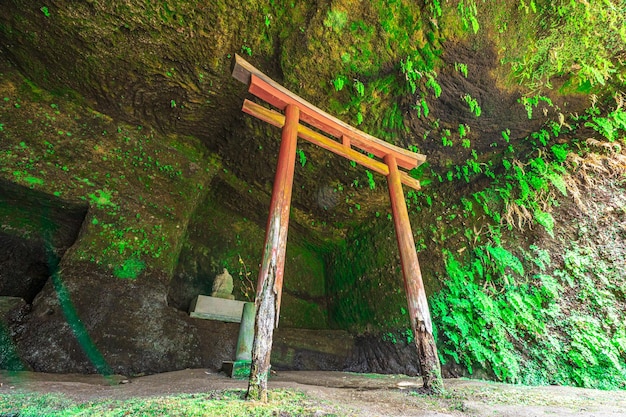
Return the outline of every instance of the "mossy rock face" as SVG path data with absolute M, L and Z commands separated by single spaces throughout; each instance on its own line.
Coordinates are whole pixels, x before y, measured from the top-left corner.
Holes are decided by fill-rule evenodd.
M 0 261 L 2 265 L 0 269 L 0 295 L 20 298 L 30 304 L 41 290 L 58 262 L 75 242 L 85 219 L 88 208 L 86 203 L 65 200 L 53 195 L 11 182 L 0 178 Z
M 339 76 L 349 76 L 356 75 L 363 77 L 362 81 L 389 71 L 411 48 L 422 47 L 426 41 L 422 30 L 422 18 L 420 8 L 415 2 L 403 1 L 395 2 L 375 1 L 369 2 L 333 1 L 326 7 L 318 8 L 306 27 L 290 39 L 286 39 L 281 61 L 286 80 L 291 85 L 302 85 L 301 80 L 310 80 L 302 91 L 303 95 L 314 98 L 323 103 L 328 102 L 323 93 L 332 89 L 332 80 Z M 349 79 L 345 86 L 346 90 L 351 90 L 353 80 Z
M 187 228 L 187 235 L 169 291 L 169 300 L 171 305 L 185 311 L 192 299 L 199 294 L 210 295 L 214 278 L 224 267 L 228 269 L 233 278 L 235 299 L 253 301 L 255 296 L 265 234 L 264 228 L 254 220 L 243 217 L 238 213 L 220 206 L 220 195 L 210 192 L 198 207 Z M 287 245 L 284 278 L 284 288 L 280 322 L 281 326 L 308 328 L 327 328 L 327 321 L 324 263 L 320 249 L 310 245 L 306 246 L 300 243 L 305 239 L 292 230 Z
M 190 215 L 204 186 L 216 169 L 216 164 L 204 159 L 203 151 L 195 138 L 161 134 L 148 127 L 114 123 L 110 118 L 63 98 L 54 96 L 34 87 L 4 62 L 1 69 L 5 76 L 0 86 L 0 92 L 4 99 L 0 103 L 4 113 L 4 123 L 0 173 L 6 181 L 14 181 L 41 193 L 48 193 L 54 198 L 69 200 L 89 207 L 78 244 L 73 247 L 69 255 L 79 260 L 87 260 L 113 268 L 119 268 L 121 278 L 134 278 L 138 274 L 129 272 L 129 263 L 144 264 L 171 272 L 179 252 L 185 223 Z
M 326 294 L 325 281 L 325 270 L 323 260 L 318 253 L 311 249 L 307 249 L 296 244 L 292 245 L 288 245 L 285 275 L 287 279 L 285 282 L 285 289 L 296 294 L 306 294 L 311 297 L 322 297 Z
M 36 241 L 53 244 L 54 263 L 62 269 L 33 300 L 33 312 L 8 324 L 15 346 L 37 370 L 154 372 L 172 367 L 207 366 L 227 357 L 234 343 L 234 328 L 190 321 L 184 312 L 193 295 L 210 292 L 213 277 L 227 266 L 235 280 L 235 294 L 240 300 L 254 297 L 280 138 L 279 130 L 240 113 L 246 89 L 229 75 L 233 55 L 238 52 L 266 74 L 317 106 L 377 137 L 427 155 L 428 164 L 411 173 L 422 182 L 423 191 L 405 191 L 427 294 L 446 290 L 451 275 L 445 266 L 451 257 L 477 274 L 488 270 L 476 258 L 495 267 L 484 247 L 508 246 L 495 253 L 522 256 L 537 242 L 553 249 L 556 269 L 565 276 L 588 274 L 570 263 L 583 256 L 578 249 L 555 244 L 550 232 L 563 241 L 577 241 L 581 232 L 558 224 L 577 218 L 565 200 L 595 198 L 583 185 L 616 180 L 615 193 L 622 193 L 623 127 L 604 138 L 600 124 L 623 120 L 604 116 L 623 107 L 623 96 L 607 97 L 624 86 L 622 25 L 596 25 L 614 17 L 601 2 L 544 3 L 511 1 L 486 3 L 478 11 L 473 1 L 423 3 L 405 0 L 293 2 L 171 1 L 54 1 L 46 5 L 19 0 L 7 0 L 7 12 L 0 15 L 0 182 L 18 184 L 24 191 L 80 206 L 85 212 L 75 244 L 48 237 Z M 356 368 L 368 370 L 378 352 L 388 352 L 390 368 L 413 358 L 393 340 L 410 340 L 403 282 L 384 178 L 300 140 L 298 146 L 280 325 L 311 328 L 338 327 L 364 335 Z M 610 231 L 585 246 L 605 247 L 604 241 L 618 242 L 623 236 L 623 203 L 618 198 L 604 220 L 587 215 Z M 613 265 L 623 258 L 622 244 L 585 256 L 585 265 L 600 265 L 603 271 L 622 271 L 599 262 L 606 257 Z M 27 235 L 32 232 L 17 225 L 23 219 L 0 205 L 3 233 Z M 191 351 L 214 336 L 221 342 L 212 358 Z M 519 206 L 530 193 L 538 199 L 530 209 Z M 598 41 L 597 48 L 581 48 L 578 39 Z M 591 56 L 599 50 L 615 50 L 615 56 Z M 609 290 L 623 303 L 622 285 Z M 590 61 L 605 65 L 594 73 Z M 587 112 L 590 92 L 598 93 Z
M 70 372 L 132 375 L 142 373 L 152 373 L 201 366 L 203 356 L 199 350 L 199 337 L 196 328 L 189 317 L 167 306 L 165 299 L 165 288 L 158 276 L 164 272 L 149 270 L 136 280 L 117 279 L 111 272 L 84 262 L 62 262 L 59 271 L 49 280 L 33 305 L 31 313 L 11 324 L 16 334 L 14 341 L 20 358 L 39 372 Z
M 257 35 L 263 22 L 256 2 L 230 4 L 220 1 L 202 5 L 192 2 L 126 2 L 122 4 L 100 1 L 71 4 L 60 2 L 45 8 L 24 1 L 14 1 L 12 7 L 21 12 L 5 16 L 2 23 L 3 33 L 16 41 L 8 51 L 33 81 L 62 90 L 71 88 L 95 102 L 98 109 L 127 121 L 142 123 L 150 122 L 162 128 L 181 127 L 201 123 L 208 132 L 218 127 L 209 115 L 225 103 L 210 103 L 216 89 L 225 87 L 223 81 L 228 75 L 229 55 L 239 51 L 245 39 L 249 39 L 253 48 L 262 42 Z
M 329 296 L 329 310 L 332 324 L 340 328 L 347 328 L 356 333 L 378 332 L 383 329 L 408 327 L 409 322 L 406 313 L 406 297 L 404 293 L 397 245 L 391 222 L 385 218 L 377 221 L 373 226 L 364 227 L 347 237 L 345 245 L 339 248 L 328 259 L 329 278 L 328 284 Z
M 285 289 L 282 296 L 281 307 L 281 315 L 279 325 L 285 327 L 290 327 L 304 329 L 324 329 L 328 328 L 328 313 L 326 309 L 326 305 L 325 300 L 321 302 L 318 300 L 314 301 L 310 301 L 291 295 L 287 289 Z
M 193 330 L 178 313 L 165 304 L 168 284 L 183 241 L 185 226 L 218 162 L 207 159 L 194 138 L 162 134 L 148 127 L 116 123 L 108 117 L 67 99 L 47 93 L 21 77 L 9 64 L 2 60 L 0 70 L 3 75 L 0 85 L 3 136 L 0 175 L 6 185 L 0 206 L 2 232 L 16 239 L 28 238 L 39 245 L 41 262 L 45 269 L 42 283 L 33 294 L 19 294 L 32 303 L 34 312 L 10 323 L 17 355 L 35 370 L 59 372 L 153 372 L 199 365 L 199 358 L 190 347 L 197 345 Z M 143 352 L 140 360 L 129 356 L 129 352 Z M 169 355 L 173 361 L 163 361 Z
M 16 316 L 23 314 L 26 309 L 26 303 L 22 298 L 14 297 L 0 296 L 0 369 L 4 369 L 14 371 L 19 371 L 30 370 L 29 366 L 22 361 L 14 344 L 10 324 Z

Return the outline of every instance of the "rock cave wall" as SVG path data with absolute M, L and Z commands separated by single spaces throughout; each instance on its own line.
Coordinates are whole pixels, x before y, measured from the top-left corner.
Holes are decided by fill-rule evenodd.
M 32 190 L 14 183 L 2 182 L 0 186 L 0 215 L 2 228 L 0 232 L 0 261 L 2 268 L 0 275 L 0 296 L 23 298 L 27 303 L 31 303 L 43 287 L 51 273 L 65 253 L 75 242 L 86 215 L 87 206 L 79 202 L 67 202 L 56 197 Z
M 245 87 L 230 78 L 230 61 L 238 52 L 280 83 L 343 120 L 388 141 L 428 155 L 428 163 L 411 173 L 425 188 L 405 194 L 434 319 L 441 356 L 450 375 L 476 373 L 506 381 L 610 386 L 625 366 L 624 249 L 624 145 L 623 100 L 624 72 L 619 32 L 611 33 L 613 15 L 597 8 L 597 2 L 565 2 L 557 6 L 539 3 L 537 12 L 517 1 L 495 2 L 477 10 L 464 0 L 447 4 L 406 1 L 238 2 L 72 2 L 56 0 L 45 6 L 21 0 L 9 0 L 0 16 L 0 181 L 87 207 L 81 232 L 32 303 L 11 308 L 3 344 L 12 364 L 40 371 L 146 373 L 200 366 L 216 368 L 233 354 L 236 325 L 190 320 L 184 310 L 195 293 L 207 291 L 216 272 L 226 266 L 235 278 L 237 297 L 250 298 L 256 279 L 278 144 L 278 131 L 240 114 Z M 324 366 L 365 371 L 415 373 L 400 271 L 384 179 L 305 143 L 300 143 L 296 170 L 281 326 L 305 328 L 279 337 L 276 352 L 283 366 L 302 369 L 321 357 Z M 585 30 L 571 31 L 570 19 L 596 18 L 579 27 L 596 27 L 595 50 L 611 52 L 598 70 L 575 45 L 584 43 Z M 571 54 L 555 54 L 562 43 Z M 325 343 L 333 347 L 315 357 Z
M 225 193 L 237 193 L 220 179 L 211 184 L 211 190 L 195 212 L 187 226 L 187 234 L 171 284 L 168 296 L 170 304 L 185 312 L 193 298 L 199 294 L 210 295 L 214 278 L 226 267 L 233 277 L 235 300 L 253 301 L 256 293 L 256 285 L 264 243 L 265 231 L 264 224 L 243 216 L 236 207 L 224 206 L 219 197 Z M 292 327 L 306 329 L 328 329 L 328 318 L 325 281 L 326 277 L 324 261 L 321 255 L 321 249 L 310 244 L 293 229 L 289 235 L 287 249 L 280 323 L 281 327 Z

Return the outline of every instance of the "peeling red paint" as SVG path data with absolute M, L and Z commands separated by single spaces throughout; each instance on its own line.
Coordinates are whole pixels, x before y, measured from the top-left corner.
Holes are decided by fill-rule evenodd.
M 284 267 L 292 190 L 296 156 L 297 139 L 299 119 L 299 108 L 294 105 L 288 105 L 285 110 L 286 121 L 282 131 L 281 143 L 270 205 L 262 265 L 259 274 L 256 300 L 257 312 L 255 320 L 255 338 L 252 351 L 252 365 L 248 393 L 259 392 L 262 397 L 267 397 L 267 376 L 269 372 L 273 330 L 278 324 L 279 319 Z

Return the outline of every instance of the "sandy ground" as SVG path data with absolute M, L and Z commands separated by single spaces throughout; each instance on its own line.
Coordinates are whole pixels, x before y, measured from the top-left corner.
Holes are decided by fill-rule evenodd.
M 360 374 L 337 372 L 280 372 L 270 378 L 270 388 L 290 388 L 302 391 L 321 404 L 331 404 L 340 408 L 348 416 L 467 416 L 536 417 L 545 416 L 626 417 L 626 391 L 604 391 L 556 386 L 534 387 L 511 385 L 464 379 L 450 379 L 445 381 L 446 394 L 439 396 L 428 396 L 417 394 L 415 390 L 421 385 L 421 379 L 397 375 Z M 212 373 L 202 369 L 193 369 L 128 379 L 121 376 L 104 377 L 95 375 L 46 374 L 26 372 L 14 373 L 0 371 L 0 402 L 2 395 L 20 391 L 64 394 L 73 399 L 82 402 L 97 399 L 125 399 L 133 397 L 163 396 L 181 393 L 199 393 L 212 390 L 233 389 L 246 389 L 247 381 L 233 380 L 220 373 Z

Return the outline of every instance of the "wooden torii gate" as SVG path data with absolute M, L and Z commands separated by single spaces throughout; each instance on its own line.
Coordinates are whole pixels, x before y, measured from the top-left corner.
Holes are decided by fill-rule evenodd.
M 239 56 L 234 56 L 232 76 L 248 86 L 249 92 L 285 114 L 269 109 L 246 99 L 243 105 L 243 111 L 259 119 L 282 129 L 282 134 L 277 167 L 270 206 L 262 263 L 257 283 L 255 330 L 248 398 L 267 401 L 267 384 L 274 327 L 278 324 L 291 198 L 296 156 L 297 136 L 364 166 L 387 177 L 393 216 L 401 260 L 410 320 L 416 346 L 425 389 L 431 391 L 441 391 L 443 387 L 438 356 L 432 332 L 432 324 L 403 192 L 402 183 L 419 191 L 420 183 L 398 167 L 409 170 L 425 162 L 425 156 L 392 145 L 346 124 L 299 97 L 275 82 Z M 337 139 L 341 139 L 341 143 L 299 122 L 301 121 Z M 383 161 L 368 157 L 354 148 L 370 153 Z

